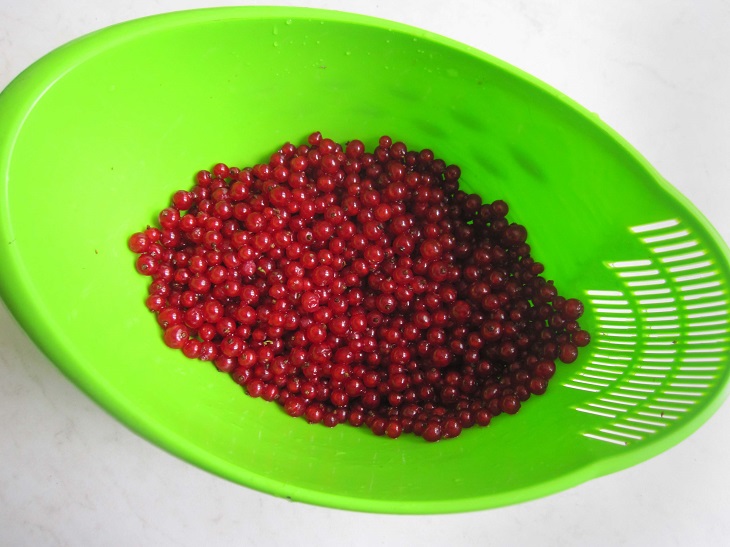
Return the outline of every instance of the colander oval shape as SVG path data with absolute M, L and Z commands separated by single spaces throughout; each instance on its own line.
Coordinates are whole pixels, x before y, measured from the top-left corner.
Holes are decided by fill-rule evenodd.
M 364 511 L 404 513 L 435 513 L 485 509 L 543 496 L 644 461 L 688 437 L 720 406 L 728 390 L 728 248 L 704 217 L 615 132 L 588 111 L 540 81 L 480 51 L 428 32 L 379 19 L 322 10 L 250 7 L 179 12 L 128 22 L 83 37 L 55 50 L 26 70 L 0 94 L 0 291 L 8 307 L 35 342 L 64 373 L 100 405 L 139 434 L 181 458 L 245 486 L 307 503 Z M 249 398 L 227 376 L 164 347 L 153 316 L 145 311 L 146 281 L 136 274 L 125 240 L 165 207 L 173 191 L 190 185 L 194 173 L 219 161 L 250 166 L 284 142 L 301 140 L 315 129 L 340 142 L 359 137 L 371 145 L 385 133 L 461 166 L 464 188 L 511 204 L 511 219 L 527 226 L 533 254 L 564 294 L 584 299 L 586 311 L 582 324 L 594 338 L 575 363 L 560 366 L 546 395 L 529 400 L 516 416 L 499 416 L 489 427 L 468 429 L 457 439 L 431 444 L 409 435 L 392 442 L 352 427 L 325 428 L 287 417 L 278 406 Z

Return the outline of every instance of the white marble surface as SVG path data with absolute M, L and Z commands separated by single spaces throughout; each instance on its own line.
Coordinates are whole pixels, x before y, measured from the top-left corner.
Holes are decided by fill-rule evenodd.
M 122 427 L 68 382 L 30 342 L 6 311 L 0 307 L 0 545 L 191 546 L 204 545 L 505 545 L 616 546 L 729 545 L 730 472 L 726 461 L 730 448 L 730 402 L 687 441 L 646 463 L 544 499 L 502 509 L 458 515 L 402 517 L 350 513 L 287 502 L 218 479 L 171 456 Z M 730 132 L 730 4 L 725 0 L 616 0 L 609 2 L 582 0 L 399 1 L 340 2 L 299 0 L 298 5 L 332 8 L 374 15 L 416 25 L 460 40 L 495 55 L 547 81 L 598 114 L 624 136 L 707 215 L 726 239 L 730 241 Z M 160 12 L 213 5 L 202 0 L 0 0 L 0 89 L 36 58 L 70 39 L 113 23 Z M 219 1 L 215 5 L 248 3 Z

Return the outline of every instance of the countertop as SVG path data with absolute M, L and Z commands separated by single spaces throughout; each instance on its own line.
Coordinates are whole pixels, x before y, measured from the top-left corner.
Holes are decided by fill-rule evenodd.
M 0 305 L 0 546 L 156 545 L 163 546 L 232 545 L 507 545 L 614 546 L 729 545 L 730 475 L 726 459 L 730 449 L 730 403 L 725 404 L 699 431 L 677 446 L 645 463 L 542 499 L 500 509 L 442 516 L 393 516 L 355 513 L 289 502 L 233 484 L 179 460 L 120 425 L 67 380 L 31 342 L 7 311 Z M 300 0 L 296 5 L 352 11 L 407 23 L 454 38 L 496 56 L 540 78 L 593 111 L 628 140 L 708 217 L 726 241 L 730 241 L 730 133 L 730 3 L 725 0 L 621 0 L 605 2 L 579 0 L 401 1 L 340 2 Z M 246 2 L 119 0 L 0 0 L 0 90 L 36 59 L 73 38 L 118 22 L 167 11 Z M 284 6 L 289 3 L 269 0 L 264 4 Z

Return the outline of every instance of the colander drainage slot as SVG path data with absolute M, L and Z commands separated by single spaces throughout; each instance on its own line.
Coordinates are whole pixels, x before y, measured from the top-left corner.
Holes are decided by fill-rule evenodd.
M 645 257 L 605 262 L 606 267 L 614 273 L 623 290 L 592 289 L 586 291 L 587 300 L 596 316 L 596 330 L 586 364 L 564 383 L 564 387 L 583 392 L 587 400 L 573 408 L 585 416 L 587 427 L 581 434 L 585 438 L 624 447 L 642 441 L 659 430 L 680 422 L 713 387 L 720 377 L 720 363 L 724 361 L 730 332 L 728 317 L 728 289 L 720 280 L 710 251 L 699 247 L 689 228 L 675 218 L 629 228 L 646 251 Z

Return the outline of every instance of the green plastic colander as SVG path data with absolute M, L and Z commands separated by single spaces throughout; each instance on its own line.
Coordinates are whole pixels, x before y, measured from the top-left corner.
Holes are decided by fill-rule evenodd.
M 540 81 L 482 52 L 427 32 L 386 21 L 337 12 L 288 8 L 226 8 L 166 14 L 114 26 L 71 42 L 32 65 L 0 94 L 0 289 L 7 306 L 36 343 L 74 383 L 131 429 L 181 458 L 235 482 L 279 496 L 320 505 L 375 512 L 432 513 L 485 509 L 544 496 L 649 459 L 689 436 L 719 407 L 728 392 L 728 248 L 704 217 L 619 136 L 595 116 Z M 385 133 L 415 149 L 432 148 L 439 157 L 461 166 L 464 188 L 511 204 L 511 220 L 527 225 L 533 253 L 564 295 L 582 298 L 587 308 L 581 324 L 594 338 L 574 364 L 560 366 L 545 396 L 530 399 L 516 416 L 498 416 L 488 428 L 469 428 L 457 439 L 431 444 L 411 435 L 392 441 L 346 425 L 331 429 L 287 417 L 278 405 L 247 397 L 228 376 L 165 347 L 153 315 L 144 309 L 147 281 L 136 273 L 125 240 L 152 221 L 175 190 L 191 186 L 194 173 L 219 161 L 242 166 L 258 162 L 286 141 L 300 142 L 315 129 L 340 142 L 360 137 L 370 147 Z

